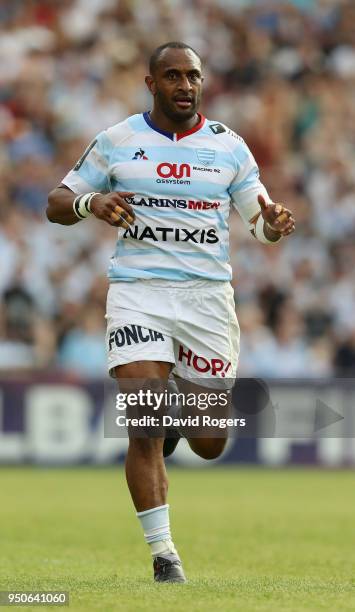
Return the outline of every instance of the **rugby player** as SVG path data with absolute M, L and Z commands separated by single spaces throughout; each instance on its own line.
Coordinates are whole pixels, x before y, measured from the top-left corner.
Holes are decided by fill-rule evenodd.
M 152 111 L 134 115 L 98 134 L 74 167 L 49 195 L 47 215 L 51 222 L 69 225 L 81 222 L 90 215 L 119 228 L 117 245 L 108 270 L 110 285 L 107 301 L 107 342 L 109 371 L 121 384 L 138 379 L 158 379 L 165 384 L 172 373 L 182 380 L 193 380 L 203 387 L 232 386 L 236 375 L 239 347 L 239 329 L 235 310 L 228 250 L 228 218 L 231 204 L 236 208 L 253 236 L 264 244 L 273 244 L 294 231 L 294 217 L 282 204 L 273 203 L 260 180 L 257 164 L 243 139 L 222 123 L 206 119 L 199 111 L 203 79 L 200 56 L 184 43 L 171 42 L 157 48 L 150 58 L 149 75 L 144 79 L 153 99 Z M 163 454 L 164 440 L 163 436 L 142 438 L 131 435 L 126 462 L 127 483 L 146 539 L 152 552 L 155 581 L 184 582 L 185 578 L 180 559 L 171 538 L 167 497 L 168 483 Z M 189 440 L 191 448 L 204 459 L 216 458 L 225 446 L 225 437 L 198 437 Z M 178 438 L 166 441 L 164 454 L 169 455 L 177 444 Z

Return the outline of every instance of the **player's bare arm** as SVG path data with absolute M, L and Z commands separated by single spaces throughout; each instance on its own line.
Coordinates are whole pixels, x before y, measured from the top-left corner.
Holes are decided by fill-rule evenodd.
M 127 228 L 135 221 L 135 214 L 131 205 L 126 202 L 125 198 L 132 197 L 134 194 L 130 192 L 116 192 L 107 194 L 93 193 L 89 199 L 89 207 L 84 208 L 85 216 L 80 216 L 80 207 L 77 211 L 74 205 L 75 201 L 80 201 L 80 197 L 63 184 L 62 184 L 50 192 L 48 199 L 47 217 L 51 222 L 66 225 L 71 225 L 75 224 L 90 214 L 92 214 L 99 219 L 104 221 L 113 226 Z

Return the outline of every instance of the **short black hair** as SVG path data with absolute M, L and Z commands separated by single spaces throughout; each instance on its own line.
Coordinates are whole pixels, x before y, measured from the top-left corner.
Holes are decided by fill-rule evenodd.
M 158 64 L 161 53 L 166 49 L 187 49 L 193 52 L 197 56 L 200 61 L 202 61 L 200 55 L 190 46 L 182 42 L 175 41 L 171 42 L 168 42 L 157 47 L 153 52 L 150 57 L 149 62 L 149 68 L 150 74 L 153 74 Z

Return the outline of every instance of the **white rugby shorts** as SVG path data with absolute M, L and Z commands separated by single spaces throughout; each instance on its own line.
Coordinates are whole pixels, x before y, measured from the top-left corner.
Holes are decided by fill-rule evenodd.
M 153 279 L 111 283 L 107 298 L 107 328 L 106 341 L 109 371 L 112 377 L 116 366 L 138 361 L 160 361 L 173 363 L 172 373 L 184 379 L 191 380 L 203 386 L 231 388 L 235 380 L 239 354 L 239 340 L 240 332 L 235 310 L 233 289 L 229 282 L 202 280 L 177 282 L 173 281 Z

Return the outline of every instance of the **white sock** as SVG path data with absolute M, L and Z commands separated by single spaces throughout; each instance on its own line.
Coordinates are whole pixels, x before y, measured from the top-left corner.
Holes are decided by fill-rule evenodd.
M 168 539 L 169 540 L 165 540 L 154 542 L 153 542 L 149 545 L 150 547 L 152 556 L 155 557 L 160 555 L 164 556 L 164 554 L 173 554 L 177 555 L 177 551 L 172 540 Z
M 169 514 L 169 505 L 167 504 L 137 513 L 137 516 L 141 523 L 144 532 L 144 536 L 151 549 L 152 556 L 171 553 L 176 554 L 176 550 L 171 538 Z

